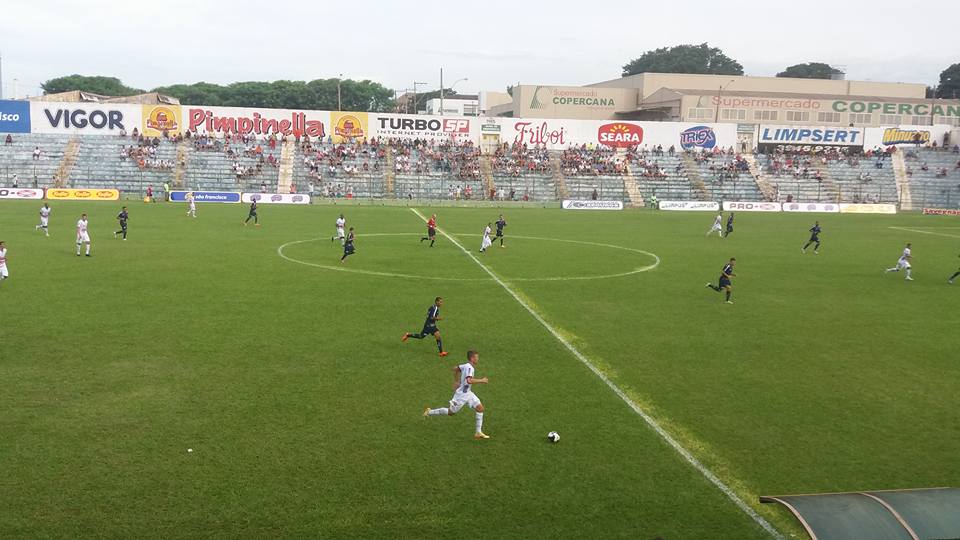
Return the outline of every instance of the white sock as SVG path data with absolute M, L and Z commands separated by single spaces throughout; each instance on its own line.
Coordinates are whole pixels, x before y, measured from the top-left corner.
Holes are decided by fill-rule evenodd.
M 885 270 L 887 271 L 885 272 L 895 272 L 900 270 L 897 268 L 889 268 Z
M 909 278 L 911 277 L 911 270 L 909 267 L 906 271 L 906 277 Z
M 90 253 L 91 247 L 90 249 L 90 244 L 86 244 L 86 254 L 89 255 Z
M 449 415 L 449 412 L 447 408 L 439 408 L 435 409 L 430 409 L 428 413 L 428 416 L 445 416 Z
M 76 251 L 77 255 L 80 255 L 81 248 L 81 244 L 79 243 L 77 243 Z
M 476 432 L 478 433 L 482 432 L 483 417 L 483 413 L 481 412 L 477 412 L 476 415 Z

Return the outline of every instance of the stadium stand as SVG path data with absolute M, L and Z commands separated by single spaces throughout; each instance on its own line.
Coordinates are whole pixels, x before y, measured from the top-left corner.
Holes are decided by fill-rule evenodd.
M 960 207 L 960 147 L 955 146 L 951 149 L 929 149 L 923 148 L 908 150 L 904 152 L 907 168 L 906 172 L 910 186 L 914 207 L 955 208 Z

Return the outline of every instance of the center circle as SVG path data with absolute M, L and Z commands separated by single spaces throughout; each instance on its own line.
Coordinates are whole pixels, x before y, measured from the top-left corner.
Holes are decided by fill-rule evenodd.
M 514 278 L 506 276 L 497 276 L 503 280 L 509 282 L 566 281 L 579 281 L 605 279 L 628 276 L 652 270 L 660 264 L 660 259 L 656 254 L 642 250 L 611 244 L 576 240 L 516 235 L 510 235 L 516 239 L 564 243 L 607 248 L 635 253 L 648 257 L 652 260 L 651 264 L 636 267 L 627 271 L 605 274 L 582 276 L 568 276 L 522 277 Z M 278 256 L 290 262 L 327 270 L 388 277 L 395 277 L 413 279 L 427 279 L 441 281 L 459 281 L 463 282 L 492 281 L 493 277 L 467 278 L 429 276 L 361 269 L 341 266 L 316 263 L 302 260 L 286 255 L 283 250 L 290 246 L 312 242 L 318 242 L 321 238 L 314 238 L 303 240 L 292 241 L 281 245 L 277 249 Z M 420 233 L 365 233 L 363 237 L 412 236 L 421 236 Z M 476 233 L 446 233 L 453 238 L 468 237 L 475 237 Z M 484 265 L 488 270 L 490 266 Z

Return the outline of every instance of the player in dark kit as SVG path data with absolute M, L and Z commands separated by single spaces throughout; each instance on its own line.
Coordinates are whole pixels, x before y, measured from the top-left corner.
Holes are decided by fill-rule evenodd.
M 434 247 L 436 232 L 436 216 L 434 213 L 427 222 L 427 236 L 420 239 L 421 243 L 426 240 L 430 240 L 430 247 Z
M 355 253 L 354 241 L 355 239 L 354 228 L 351 226 L 344 242 L 344 251 L 343 255 L 340 260 L 340 263 L 343 263 L 346 258 L 350 255 Z
M 432 335 L 436 340 L 439 356 L 443 357 L 447 356 L 447 352 L 443 350 L 442 342 L 440 332 L 436 325 L 437 321 L 442 320 L 440 316 L 440 308 L 443 303 L 442 297 L 436 297 L 435 302 L 428 310 L 426 319 L 422 330 L 418 333 L 405 333 L 402 338 L 402 342 L 406 342 L 410 338 L 421 339 Z
M 503 229 L 507 226 L 507 222 L 505 220 L 502 214 L 500 214 L 499 219 L 495 222 L 496 228 L 496 234 L 494 240 L 495 242 L 498 238 L 500 241 L 500 247 L 503 248 L 504 246 L 504 240 Z
M 114 238 L 116 238 L 118 234 L 122 233 L 122 237 L 124 241 L 127 239 L 127 226 L 128 216 L 127 207 L 123 205 L 121 212 L 117 216 L 121 230 L 114 232 Z
M 733 225 L 734 221 L 734 214 L 735 213 L 731 212 L 728 217 L 726 224 L 726 230 L 724 238 L 728 237 L 732 233 L 734 229 Z
M 735 277 L 734 268 L 736 260 L 735 258 L 731 258 L 727 264 L 723 267 L 722 272 L 719 278 L 719 284 L 716 286 L 708 282 L 705 286 L 718 292 L 725 291 L 726 293 L 726 304 L 734 304 L 731 300 L 732 288 L 731 278 Z
M 815 225 L 808 230 L 811 234 L 810 240 L 804 245 L 801 251 L 805 253 L 807 248 L 812 244 L 814 244 L 814 253 L 817 254 L 820 246 L 820 242 L 819 235 L 821 233 L 821 229 L 818 221 L 815 221 Z
M 254 219 L 256 226 L 259 226 L 258 220 L 257 209 L 257 203 L 255 199 L 251 203 L 248 216 L 243 223 L 246 226 L 250 219 Z
M 960 276 L 960 269 L 958 269 L 958 271 L 953 274 L 948 280 L 948 284 L 953 284 L 956 278 Z

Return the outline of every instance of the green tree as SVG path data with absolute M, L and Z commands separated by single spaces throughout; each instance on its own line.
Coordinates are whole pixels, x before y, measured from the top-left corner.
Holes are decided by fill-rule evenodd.
M 84 76 L 76 74 L 50 79 L 40 85 L 45 94 L 52 94 L 76 90 L 111 96 L 128 96 L 143 93 L 143 90 L 133 88 L 123 85 L 119 79 L 114 77 L 94 76 Z
M 785 70 L 777 74 L 776 77 L 816 79 L 831 79 L 833 75 L 843 73 L 842 71 L 825 63 L 813 62 L 798 64 L 787 67 Z
M 624 77 L 641 73 L 677 73 L 700 74 L 743 75 L 743 68 L 741 64 L 725 55 L 719 48 L 711 47 L 706 43 L 698 45 L 685 44 L 672 47 L 665 47 L 646 52 L 638 58 L 632 60 L 623 66 L 622 76 Z
M 960 63 L 955 63 L 945 69 L 940 75 L 940 81 L 937 90 L 936 96 L 940 98 L 960 99 Z

